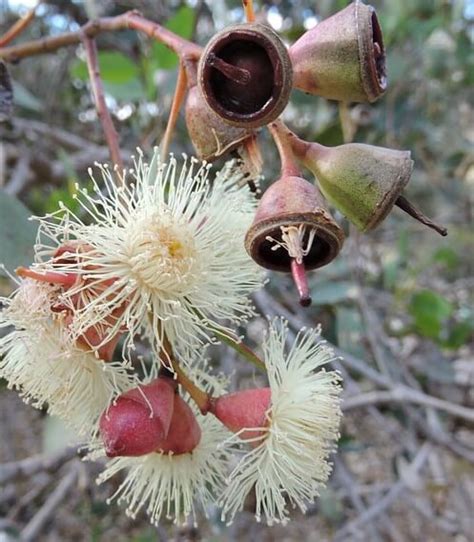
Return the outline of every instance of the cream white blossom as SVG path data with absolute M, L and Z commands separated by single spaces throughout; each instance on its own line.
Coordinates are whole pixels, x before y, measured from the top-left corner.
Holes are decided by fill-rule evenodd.
M 109 501 L 116 499 L 120 502 L 125 502 L 127 514 L 134 518 L 141 509 L 145 510 L 152 523 L 157 524 L 163 516 L 179 524 L 183 524 L 189 516 L 196 517 L 196 502 L 205 510 L 208 505 L 216 501 L 218 495 L 222 492 L 228 470 L 228 454 L 221 446 L 227 435 L 221 424 L 211 416 L 198 416 L 201 432 L 201 440 L 195 449 L 190 453 L 177 454 L 156 452 L 139 457 L 120 457 L 111 459 L 97 481 L 103 482 L 121 471 L 125 471 L 125 478 L 117 491 Z
M 27 279 L 20 282 L 19 287 L 9 299 L 0 299 L 4 307 L 0 314 L 0 327 L 7 331 L 0 339 L 0 377 L 6 379 L 9 388 L 17 389 L 24 400 L 39 408 L 47 404 L 48 412 L 63 419 L 82 436 L 90 436 L 96 432 L 99 416 L 108 405 L 113 396 L 133 385 L 134 378 L 124 363 L 106 363 L 96 357 L 95 353 L 74 346 L 69 337 L 64 322 L 64 315 L 52 312 L 51 305 L 57 297 L 57 288 L 48 284 Z
M 121 313 L 109 329 L 110 336 L 125 328 L 129 334 L 128 346 L 132 346 L 135 334 L 145 333 L 157 349 L 161 346 L 164 333 L 174 346 L 193 347 L 212 338 L 212 328 L 222 326 L 222 320 L 237 323 L 247 319 L 252 310 L 248 295 L 262 284 L 262 274 L 244 250 L 244 234 L 252 220 L 255 204 L 239 170 L 229 164 L 210 183 L 209 166 L 188 158 L 181 167 L 173 156 L 163 164 L 156 151 L 149 165 L 140 153 L 134 169 L 122 184 L 116 184 L 113 175 L 106 166 L 100 166 L 102 182 L 97 182 L 92 176 L 93 192 L 80 188 L 77 198 L 82 208 L 80 216 L 67 209 L 41 219 L 37 269 L 78 274 L 81 279 L 64 293 L 64 302 L 72 304 L 76 311 L 72 330 L 79 336 L 87 327 L 100 323 L 115 311 Z M 73 241 L 82 247 L 80 255 L 74 258 L 54 262 L 53 257 L 57 246 Z
M 271 392 L 271 402 L 266 415 L 267 423 L 265 427 L 246 429 L 255 431 L 254 447 L 244 454 L 231 474 L 221 503 L 223 507 L 223 519 L 231 520 L 238 511 L 242 509 L 245 498 L 251 489 L 255 487 L 257 520 L 265 519 L 269 523 L 285 523 L 288 519 L 287 502 L 305 512 L 308 502 L 312 502 L 327 480 L 331 471 L 328 456 L 334 449 L 338 435 L 341 412 L 339 404 L 340 376 L 336 371 L 326 371 L 322 366 L 334 360 L 333 353 L 320 338 L 320 330 L 301 330 L 287 353 L 285 345 L 288 334 L 286 322 L 276 319 L 271 325 L 264 344 L 264 356 Z

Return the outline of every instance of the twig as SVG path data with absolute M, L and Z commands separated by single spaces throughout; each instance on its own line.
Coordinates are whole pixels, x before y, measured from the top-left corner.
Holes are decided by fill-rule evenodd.
M 148 36 L 166 45 L 180 56 L 198 59 L 202 51 L 201 47 L 177 35 L 158 24 L 143 17 L 136 11 L 130 11 L 115 17 L 107 17 L 88 22 L 77 31 L 65 33 L 56 36 L 39 39 L 15 46 L 0 48 L 0 57 L 7 62 L 14 62 L 26 57 L 53 52 L 63 47 L 80 44 L 84 36 L 92 38 L 103 32 L 133 29 L 144 33 Z
M 165 160 L 166 156 L 168 155 L 169 147 L 176 123 L 187 89 L 187 74 L 183 62 L 180 62 L 175 92 L 174 94 L 166 129 L 161 142 L 160 149 L 160 155 L 162 160 Z
M 377 390 L 361 394 L 354 397 L 347 398 L 344 402 L 342 408 L 347 411 L 358 407 L 383 403 L 387 403 L 396 402 L 400 403 L 407 402 L 438 409 L 446 412 L 452 415 L 466 420 L 472 422 L 474 421 L 474 409 L 446 401 L 415 390 L 404 385 L 396 385 L 387 391 L 381 391 Z
M 354 520 L 348 523 L 341 529 L 337 532 L 334 538 L 335 541 L 346 540 L 346 536 L 351 532 L 361 527 L 365 524 L 372 521 L 382 513 L 392 506 L 402 493 L 407 488 L 405 480 L 413 478 L 422 468 L 427 460 L 432 449 L 432 445 L 426 441 L 418 451 L 414 459 L 405 472 L 403 478 L 400 478 L 382 498 L 378 500 L 362 514 Z
M 10 180 L 3 190 L 10 195 L 16 195 L 20 194 L 23 190 L 33 179 L 33 175 L 30 166 L 29 160 L 27 156 L 21 156 L 18 161 L 10 177 Z
M 36 10 L 40 4 L 41 4 L 42 0 L 38 0 L 37 4 L 31 9 L 22 17 L 15 22 L 11 28 L 0 37 L 0 47 L 4 47 L 24 31 L 32 21 L 34 18 Z
M 366 511 L 366 506 L 360 494 L 351 474 L 347 468 L 342 458 L 338 456 L 334 457 L 335 467 L 335 475 L 346 489 L 347 494 L 355 509 L 360 515 Z M 376 526 L 371 524 L 370 526 L 370 538 L 374 540 L 382 540 Z
M 268 125 L 268 128 L 277 147 L 281 162 L 281 177 L 288 176 L 301 176 L 301 171 L 295 159 L 291 143 L 288 138 L 289 131 L 280 119 Z
M 51 471 L 56 470 L 63 464 L 77 455 L 77 450 L 73 448 L 66 448 L 52 455 L 48 456 L 43 455 L 30 457 L 19 461 L 7 463 L 0 465 L 0 484 L 2 485 L 14 478 L 19 477 L 29 477 L 34 474 L 41 471 Z
M 117 166 L 118 170 L 116 171 L 119 181 L 123 182 L 123 175 L 124 165 L 122 161 L 119 144 L 119 137 L 114 125 L 106 104 L 104 90 L 99 67 L 96 44 L 94 38 L 84 35 L 83 42 L 85 49 L 88 70 L 96 108 L 100 120 L 102 125 L 112 161 Z
M 242 0 L 245 15 L 248 23 L 251 23 L 255 21 L 255 15 L 253 5 L 253 0 Z
M 50 495 L 43 505 L 24 528 L 21 533 L 21 538 L 22 542 L 31 542 L 38 540 L 38 536 L 41 531 L 50 518 L 55 512 L 57 508 L 63 501 L 70 490 L 75 483 L 78 477 L 78 473 L 79 465 L 75 462 L 71 467 L 68 473 L 61 481 L 56 488 Z

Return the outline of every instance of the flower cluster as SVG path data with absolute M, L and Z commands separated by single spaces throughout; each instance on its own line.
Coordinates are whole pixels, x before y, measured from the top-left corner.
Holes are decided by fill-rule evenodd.
M 177 523 L 198 518 L 197 505 L 206 513 L 212 504 L 220 506 L 223 520 L 230 522 L 243 507 L 246 496 L 255 487 L 257 520 L 264 518 L 269 524 L 288 521 L 288 503 L 303 509 L 315 498 L 331 472 L 328 458 L 339 435 L 339 374 L 321 367 L 333 361 L 332 351 L 321 341 L 318 330 L 302 330 L 288 351 L 288 327 L 282 319 L 271 322 L 263 346 L 262 366 L 268 373 L 268 386 L 229 393 L 225 377 L 213 376 L 204 358 L 207 345 L 225 337 L 238 351 L 242 347 L 229 328 L 246 321 L 253 313 L 249 295 L 263 284 L 263 276 L 244 248 L 245 234 L 252 222 L 256 206 L 246 178 L 236 164 L 228 164 L 211 180 L 209 167 L 192 159 L 180 166 L 173 156 L 164 164 L 156 151 L 148 164 L 140 152 L 134 168 L 115 185 L 115 173 L 100 165 L 102 183 L 92 178 L 93 192 L 78 188 L 79 212 L 65 208 L 40 219 L 35 265 L 18 269 L 19 285 L 10 298 L 1 300 L 0 376 L 28 402 L 62 418 L 86 440 L 92 458 L 109 458 L 98 482 L 122 475 L 122 482 L 109 500 L 124 502 L 129 516 L 145 511 L 153 524 L 166 517 Z M 145 340 L 151 347 L 150 359 L 140 360 L 133 350 Z

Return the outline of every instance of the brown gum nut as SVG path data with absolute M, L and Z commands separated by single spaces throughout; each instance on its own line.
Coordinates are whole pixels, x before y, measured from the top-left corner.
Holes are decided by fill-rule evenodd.
M 302 178 L 293 176 L 283 178 L 275 182 L 264 194 L 260 202 L 253 224 L 246 234 L 245 245 L 247 252 L 259 265 L 268 269 L 287 272 L 291 272 L 291 259 L 285 249 L 272 250 L 274 243 L 266 237 L 281 241 L 281 228 L 292 226 L 306 226 L 306 234 L 302 244 L 305 246 L 310 229 L 317 230 L 309 253 L 305 256 L 303 261 L 306 269 L 313 269 L 321 267 L 327 264 L 335 258 L 342 248 L 344 237 L 343 231 L 327 210 L 323 197 L 315 186 Z
M 209 106 L 228 123 L 235 126 L 260 127 L 274 120 L 282 113 L 288 102 L 292 87 L 292 67 L 287 50 L 280 38 L 270 27 L 257 23 L 248 23 L 228 27 L 213 37 L 207 45 L 200 59 L 198 70 L 198 83 L 202 93 Z M 209 59 L 214 55 L 230 64 L 246 70 L 250 73 L 250 83 L 240 84 L 230 80 L 209 63 Z
M 228 124 L 215 113 L 207 104 L 197 86 L 193 86 L 189 90 L 185 106 L 185 116 L 188 133 L 196 152 L 197 157 L 202 160 L 212 161 L 226 154 L 238 146 L 249 137 L 255 133 L 253 130 L 232 126 Z

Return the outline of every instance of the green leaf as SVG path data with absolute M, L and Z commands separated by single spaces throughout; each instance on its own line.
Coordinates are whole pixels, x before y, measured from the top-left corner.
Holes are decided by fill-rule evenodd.
M 443 265 L 449 270 L 454 270 L 459 264 L 459 259 L 458 255 L 454 249 L 447 247 L 440 248 L 434 253 L 433 258 L 434 261 Z
M 193 33 L 195 17 L 195 11 L 193 8 L 186 6 L 182 6 L 173 17 L 169 19 L 165 26 L 168 29 L 186 39 L 190 39 Z M 156 42 L 152 46 L 151 56 L 152 58 L 151 66 L 153 70 L 158 69 L 174 69 L 178 64 L 178 59 L 176 54 L 163 44 Z
M 318 501 L 320 511 L 322 515 L 332 523 L 337 524 L 341 522 L 344 517 L 344 508 L 340 497 L 336 493 L 333 489 L 328 487 L 328 488 L 321 490 L 320 495 Z
M 143 85 L 141 81 L 137 78 L 130 81 L 126 83 L 120 84 L 110 83 L 104 81 L 104 88 L 106 93 L 112 96 L 117 100 L 125 102 L 126 101 L 135 101 L 140 100 L 146 97 L 146 93 Z
M 52 454 L 59 451 L 67 446 L 69 446 L 77 444 L 79 440 L 77 433 L 70 428 L 66 426 L 64 421 L 56 416 L 49 416 L 44 419 L 42 439 L 42 449 L 45 454 Z
M 336 282 L 332 281 L 320 281 L 312 286 L 312 300 L 315 305 L 330 305 L 342 302 L 353 297 L 356 292 L 356 288 L 354 284 L 348 281 L 340 281 Z
M 138 67 L 130 58 L 119 52 L 104 51 L 98 53 L 98 58 L 101 77 L 104 82 L 115 84 L 124 84 L 129 82 L 140 75 Z M 89 79 L 87 67 L 85 61 L 78 61 L 71 67 L 71 75 L 84 81 Z
M 341 348 L 358 357 L 364 358 L 366 354 L 361 342 L 361 337 L 363 333 L 364 329 L 363 323 L 359 312 L 353 308 L 347 308 L 343 306 L 337 306 L 336 313 L 337 343 Z
M 441 332 L 444 322 L 452 315 L 454 308 L 450 302 L 435 292 L 428 290 L 423 290 L 413 295 L 408 308 L 410 313 L 414 319 L 414 324 L 415 328 L 420 334 L 429 338 L 436 339 L 440 337 Z
M 33 249 L 36 237 L 37 226 L 28 220 L 31 213 L 19 200 L 3 191 L 0 191 L 0 263 L 4 264 L 8 271 L 12 272 L 19 266 L 27 266 L 33 261 L 34 255 Z M 0 270 L 0 274 L 4 274 L 4 271 Z
M 37 112 L 41 111 L 43 108 L 42 104 L 29 90 L 19 83 L 13 80 L 13 88 L 14 104 L 29 110 Z

